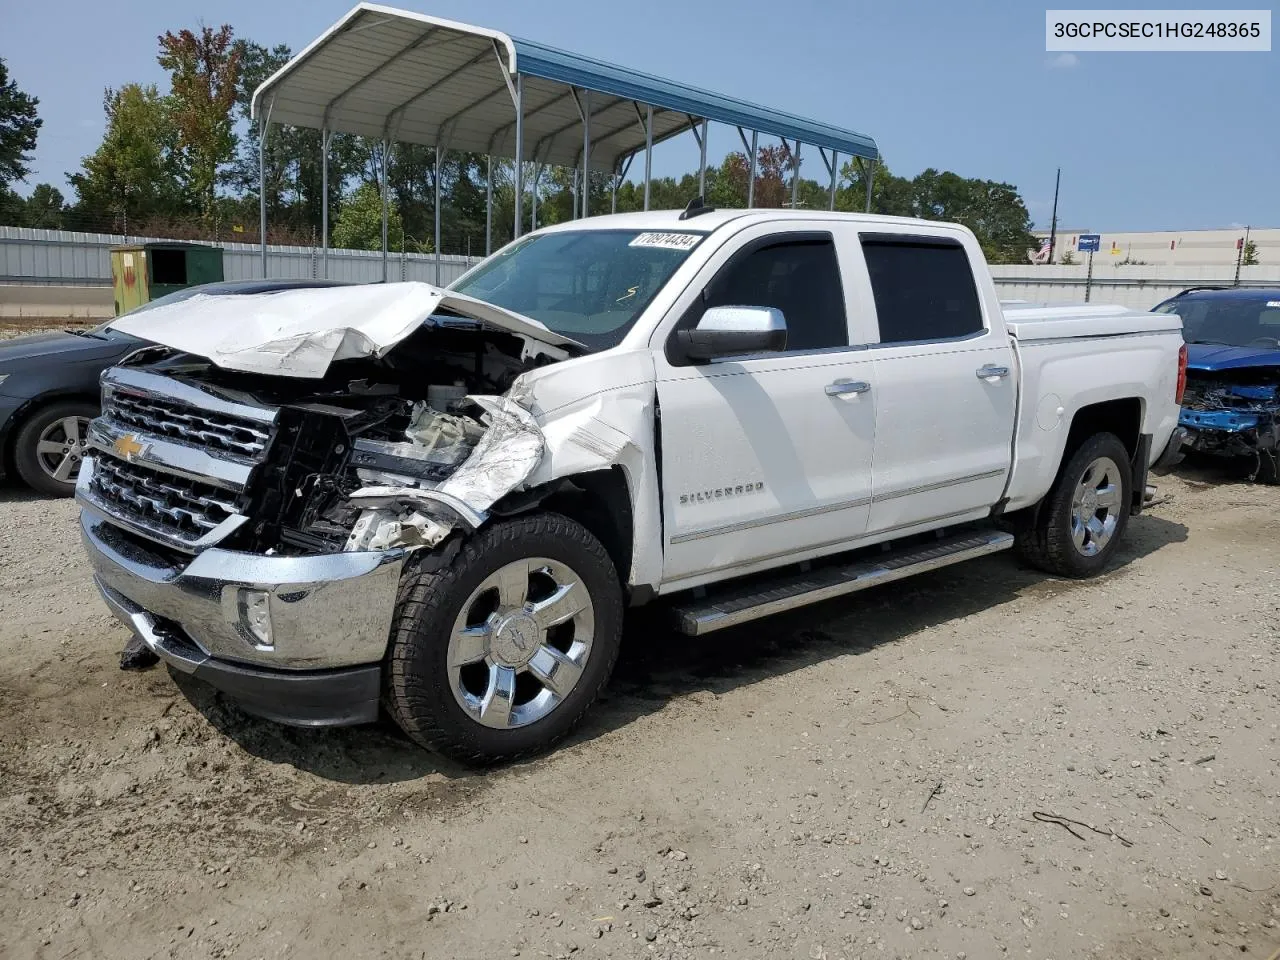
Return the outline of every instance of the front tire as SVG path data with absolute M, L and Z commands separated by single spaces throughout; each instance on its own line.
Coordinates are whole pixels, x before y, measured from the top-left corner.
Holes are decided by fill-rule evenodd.
M 452 759 L 476 765 L 511 760 L 545 750 L 566 736 L 581 719 L 609 678 L 619 651 L 623 616 L 622 588 L 612 562 L 602 544 L 579 523 L 556 513 L 536 513 L 493 524 L 468 539 L 444 568 L 431 570 L 432 556 L 413 557 L 404 573 L 392 629 L 384 699 L 389 714 L 412 740 Z
M 1077 579 L 1087 578 L 1102 572 L 1114 555 L 1128 522 L 1132 487 L 1129 453 L 1118 437 L 1111 433 L 1098 433 L 1084 441 L 1071 456 L 1033 518 L 1018 534 L 1016 543 L 1019 555 L 1029 564 L 1052 574 Z
M 58 498 L 73 495 L 80 464 L 87 449 L 87 430 L 89 421 L 98 415 L 98 407 L 92 403 L 71 400 L 55 402 L 36 410 L 19 429 L 14 440 L 14 459 L 17 472 L 26 484 L 41 493 Z

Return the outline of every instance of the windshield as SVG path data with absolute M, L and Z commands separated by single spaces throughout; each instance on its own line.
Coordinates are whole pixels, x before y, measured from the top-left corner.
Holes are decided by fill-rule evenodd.
M 500 252 L 452 285 L 450 289 L 540 321 L 553 331 L 579 341 L 598 351 L 618 344 L 656 294 L 706 234 L 694 232 L 650 232 L 619 230 L 578 230 L 533 235 Z
M 1216 344 L 1245 347 L 1280 348 L 1280 294 L 1272 298 L 1208 297 L 1184 297 L 1161 304 L 1155 311 L 1162 313 L 1177 313 L 1183 320 L 1184 339 L 1189 343 Z

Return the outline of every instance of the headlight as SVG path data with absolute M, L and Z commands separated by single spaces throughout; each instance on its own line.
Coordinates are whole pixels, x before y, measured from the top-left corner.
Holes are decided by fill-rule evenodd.
M 0 374 L 0 384 L 3 384 L 6 379 L 7 379 L 9 375 L 7 374 Z

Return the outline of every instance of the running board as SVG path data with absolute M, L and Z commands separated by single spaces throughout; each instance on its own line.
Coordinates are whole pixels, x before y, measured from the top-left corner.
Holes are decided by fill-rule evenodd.
M 696 636 L 844 595 L 977 557 L 1011 548 L 1015 538 L 1007 532 L 983 530 L 930 543 L 887 552 L 875 557 L 782 577 L 771 581 L 726 590 L 675 608 L 677 630 L 687 635 Z

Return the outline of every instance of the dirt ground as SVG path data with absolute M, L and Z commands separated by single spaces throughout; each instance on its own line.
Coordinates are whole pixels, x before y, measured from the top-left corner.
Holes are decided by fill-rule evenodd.
M 1131 526 L 1119 565 L 1099 581 L 1069 584 L 1021 569 L 1010 555 L 998 555 L 694 642 L 647 618 L 632 621 L 615 681 L 578 736 L 551 756 L 477 774 L 435 760 L 386 726 L 335 731 L 293 731 L 249 718 L 200 688 L 182 690 L 163 668 L 127 675 L 115 663 L 126 636 L 93 592 L 77 541 L 75 506 L 0 488 L 0 957 L 452 958 L 535 957 L 926 958 L 1269 958 L 1280 945 L 1280 565 L 1280 492 L 1207 471 L 1160 480 L 1159 501 Z

